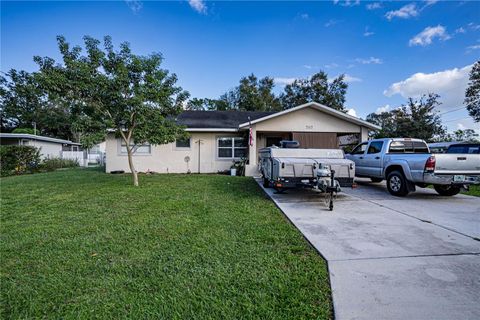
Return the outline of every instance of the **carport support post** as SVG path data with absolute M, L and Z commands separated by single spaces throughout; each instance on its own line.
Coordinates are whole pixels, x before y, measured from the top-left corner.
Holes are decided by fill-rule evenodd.
M 254 125 L 250 128 L 252 128 L 252 140 L 251 145 L 249 142 L 249 154 L 248 156 L 249 160 L 249 164 L 250 168 L 251 168 L 257 165 L 257 161 L 256 146 L 257 141 L 256 126 Z

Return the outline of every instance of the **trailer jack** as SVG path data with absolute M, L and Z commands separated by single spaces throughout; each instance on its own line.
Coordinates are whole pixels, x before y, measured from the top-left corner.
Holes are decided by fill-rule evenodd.
M 326 191 L 328 195 L 329 209 L 331 211 L 333 211 L 333 205 L 334 197 L 336 197 L 337 191 L 337 186 L 335 185 L 335 181 L 334 177 L 335 173 L 335 170 L 331 170 L 330 182 L 330 186 L 328 186 Z

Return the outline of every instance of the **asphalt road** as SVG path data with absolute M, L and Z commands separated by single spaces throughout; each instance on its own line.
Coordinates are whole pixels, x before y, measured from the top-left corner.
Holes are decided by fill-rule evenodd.
M 358 189 L 346 189 L 336 198 L 334 211 L 328 211 L 323 195 L 311 190 L 290 190 L 285 194 L 275 194 L 273 189 L 264 189 L 267 193 L 288 218 L 303 234 L 328 262 L 335 314 L 335 318 L 340 320 L 349 319 L 480 319 L 480 198 L 462 195 L 444 198 L 431 189 L 419 189 L 405 198 L 391 197 L 383 183 L 376 184 L 360 179 Z

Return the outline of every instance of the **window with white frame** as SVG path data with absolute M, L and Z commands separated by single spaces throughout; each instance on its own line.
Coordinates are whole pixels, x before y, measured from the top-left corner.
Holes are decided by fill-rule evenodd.
M 133 148 L 133 153 L 136 154 L 150 154 L 151 152 L 151 146 L 148 144 L 143 144 L 141 145 L 134 145 Z M 127 154 L 127 149 L 125 141 L 122 138 L 121 143 L 120 153 L 123 154 Z
M 218 153 L 217 151 L 218 158 L 225 159 L 243 158 L 247 156 L 247 143 L 245 138 L 241 137 L 218 137 L 217 140 L 217 145 Z

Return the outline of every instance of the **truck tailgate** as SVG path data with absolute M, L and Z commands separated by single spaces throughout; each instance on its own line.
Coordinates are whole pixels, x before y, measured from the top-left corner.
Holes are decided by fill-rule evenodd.
M 435 174 L 456 175 L 480 175 L 480 154 L 435 154 L 436 163 L 435 166 Z

